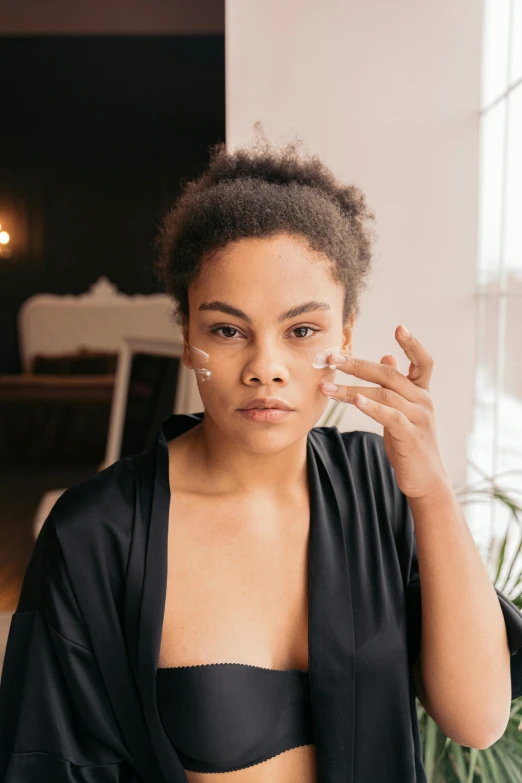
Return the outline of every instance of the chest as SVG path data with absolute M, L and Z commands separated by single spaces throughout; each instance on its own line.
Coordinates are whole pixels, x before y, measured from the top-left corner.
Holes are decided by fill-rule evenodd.
M 272 669 L 297 668 L 308 671 L 308 580 L 310 513 L 308 497 L 300 495 L 277 502 L 273 500 L 224 501 L 174 492 L 171 496 L 169 514 L 167 587 L 158 666 L 169 667 L 222 662 L 245 663 Z

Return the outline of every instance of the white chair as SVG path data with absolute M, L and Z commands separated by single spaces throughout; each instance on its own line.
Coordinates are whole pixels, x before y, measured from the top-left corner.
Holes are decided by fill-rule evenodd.
M 83 348 L 118 352 L 118 359 L 105 457 L 98 470 L 103 469 L 118 459 L 120 454 L 132 356 L 137 353 L 180 357 L 184 348 L 181 330 L 170 319 L 171 300 L 168 296 L 160 294 L 148 296 L 127 296 L 121 293 L 105 278 L 100 278 L 87 294 L 76 296 L 38 295 L 27 300 L 22 307 L 19 316 L 20 341 L 24 370 L 29 373 L 35 355 L 53 356 L 73 353 Z M 195 375 L 180 362 L 176 391 L 173 406 L 173 413 L 186 413 L 202 410 L 203 404 L 198 389 Z M 42 497 L 33 518 L 33 531 L 36 539 L 51 509 L 66 488 L 48 490 Z
M 132 357 L 135 353 L 177 357 L 181 357 L 183 350 L 183 340 L 158 340 L 134 338 L 124 338 L 119 354 L 112 403 L 105 457 L 103 461 L 98 467 L 98 472 L 116 462 L 120 457 L 132 361 Z M 173 402 L 173 413 L 188 413 L 202 410 L 203 404 L 198 389 L 194 374 L 180 362 L 175 395 Z M 35 513 L 33 521 L 33 532 L 36 539 L 47 517 L 55 503 L 66 488 L 47 491 L 42 497 Z

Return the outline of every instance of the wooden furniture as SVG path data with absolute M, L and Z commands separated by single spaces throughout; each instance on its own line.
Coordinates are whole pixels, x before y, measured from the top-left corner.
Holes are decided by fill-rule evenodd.
M 200 411 L 203 407 L 194 374 L 179 361 L 183 346 L 182 332 L 171 318 L 172 300 L 165 294 L 125 295 L 103 275 L 85 293 L 78 295 L 37 294 L 24 301 L 18 315 L 19 342 L 23 371 L 20 375 L 0 375 L 0 461 L 38 462 L 53 461 L 83 464 L 98 464 L 99 471 L 121 454 L 125 415 L 130 398 L 135 419 L 140 396 L 147 408 L 147 416 L 159 415 L 166 410 L 165 394 L 171 394 L 166 413 Z M 34 518 L 34 531 L 36 536 L 48 513 L 65 488 L 60 488 L 44 493 Z M 146 360 L 147 355 L 177 358 L 176 367 L 171 364 L 169 379 L 162 376 L 163 369 Z M 138 354 L 142 354 L 143 378 L 131 378 L 131 368 Z M 164 390 L 174 377 L 176 388 Z M 154 398 L 161 391 L 163 398 Z
M 148 339 L 179 339 L 179 330 L 170 319 L 171 299 L 164 294 L 129 296 L 120 292 L 106 277 L 100 277 L 87 292 L 79 295 L 38 294 L 25 300 L 17 316 L 22 369 L 22 374 L 0 376 L 0 463 L 20 465 L 44 461 L 95 464 L 104 458 L 119 351 L 124 339 L 129 336 Z M 195 405 L 199 397 L 196 386 Z
M 128 410 L 132 362 L 134 357 L 141 355 L 168 357 L 176 359 L 177 370 L 174 386 L 161 389 L 152 400 L 153 408 L 148 410 L 152 420 L 148 429 L 148 436 L 152 435 L 161 425 L 163 419 L 171 413 L 187 413 L 193 410 L 202 410 L 203 404 L 194 407 L 192 403 L 195 397 L 193 387 L 197 385 L 193 373 L 185 367 L 180 360 L 183 350 L 183 340 L 142 339 L 129 337 L 124 339 L 119 354 L 116 377 L 113 392 L 105 458 L 98 467 L 99 471 L 104 469 L 120 458 L 121 454 L 125 420 Z M 42 498 L 36 511 L 33 522 L 33 532 L 36 539 L 46 518 L 57 500 L 66 488 L 47 491 Z M 148 400 L 147 384 L 143 384 L 143 399 Z M 136 449 L 140 450 L 148 444 L 142 442 Z M 168 408 L 164 408 L 167 400 Z M 159 403 L 162 396 L 163 402 Z

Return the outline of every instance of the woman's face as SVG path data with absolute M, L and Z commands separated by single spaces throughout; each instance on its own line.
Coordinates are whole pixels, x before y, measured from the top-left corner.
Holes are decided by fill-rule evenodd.
M 226 435 L 244 448 L 261 453 L 288 445 L 306 434 L 317 422 L 329 402 L 320 390 L 320 382 L 334 379 L 335 370 L 313 366 L 318 354 L 326 349 L 350 350 L 353 321 L 343 330 L 343 287 L 331 279 L 326 257 L 309 249 L 306 242 L 287 234 L 280 234 L 274 237 L 258 239 L 242 239 L 229 244 L 204 266 L 197 282 L 189 288 L 190 323 L 184 334 L 185 347 L 182 359 L 187 368 L 197 370 L 198 387 L 206 413 Z M 276 397 L 285 401 L 292 410 L 276 421 L 255 421 L 240 412 L 247 403 L 257 397 Z M 289 312 L 307 304 L 306 312 Z

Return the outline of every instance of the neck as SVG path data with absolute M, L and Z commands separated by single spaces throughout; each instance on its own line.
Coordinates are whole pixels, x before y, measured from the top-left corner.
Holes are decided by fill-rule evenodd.
M 235 496 L 255 495 L 277 497 L 289 496 L 301 491 L 307 486 L 306 463 L 307 436 L 303 436 L 297 441 L 276 452 L 261 453 L 238 447 L 237 443 L 229 439 L 215 424 L 210 417 L 205 416 L 204 420 L 189 432 L 185 449 L 185 464 L 190 470 L 200 493 L 203 486 L 205 494 Z

